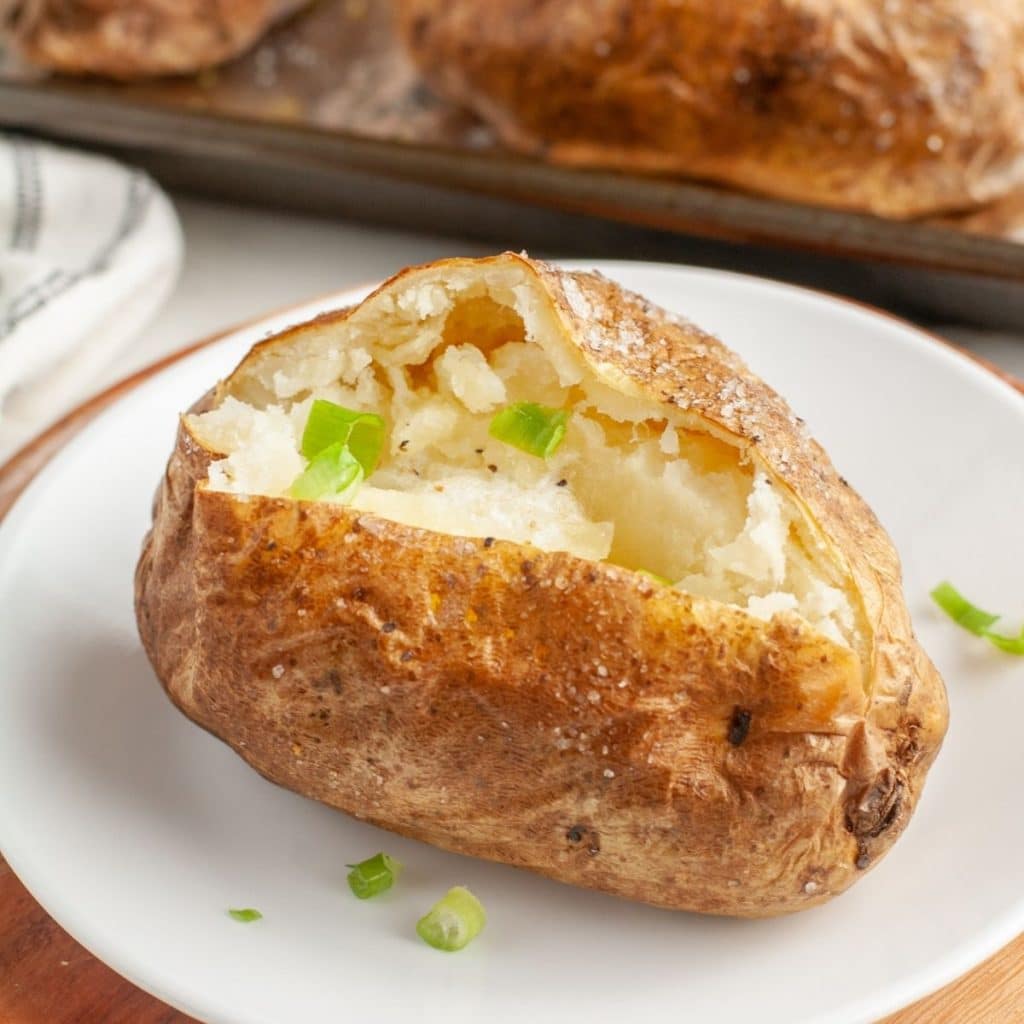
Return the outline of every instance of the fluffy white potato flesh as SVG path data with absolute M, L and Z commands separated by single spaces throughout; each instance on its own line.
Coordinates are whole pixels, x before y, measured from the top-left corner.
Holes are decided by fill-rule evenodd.
M 230 391 L 212 411 L 188 417 L 188 426 L 205 445 L 225 456 L 211 465 L 207 487 L 239 494 L 284 495 L 305 466 L 300 441 L 314 398 L 383 416 L 389 433 L 381 464 L 347 503 L 367 513 L 448 534 L 508 540 L 657 573 L 686 591 L 742 607 L 759 618 L 795 611 L 833 640 L 856 647 L 850 598 L 821 545 L 788 497 L 729 444 L 680 425 L 672 408 L 624 395 L 600 381 L 560 334 L 550 311 L 512 268 L 494 268 L 485 281 L 456 269 L 445 282 L 412 282 L 396 297 L 388 292 L 363 305 L 342 323 L 327 323 L 288 345 L 273 348 L 232 381 Z M 564 442 L 549 459 L 542 459 L 490 437 L 489 425 L 497 409 L 523 400 L 572 411 Z

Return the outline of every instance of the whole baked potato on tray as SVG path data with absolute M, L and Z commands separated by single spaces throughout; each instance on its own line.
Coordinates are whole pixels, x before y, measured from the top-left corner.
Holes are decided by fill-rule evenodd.
M 540 153 L 556 163 L 691 175 L 793 200 L 903 217 L 973 209 L 1024 185 L 1024 98 L 1019 57 L 1024 40 L 1024 8 L 1004 0 L 606 0 L 397 0 L 402 35 L 425 77 L 442 96 L 475 110 L 514 149 Z
M 354 308 L 328 313 L 256 345 L 235 371 L 184 415 L 136 575 L 136 613 L 146 651 L 172 701 L 271 780 L 368 821 L 449 849 L 517 865 L 568 882 L 672 908 L 755 918 L 811 907 L 841 892 L 878 861 L 906 827 L 946 728 L 943 681 L 915 640 L 901 591 L 899 561 L 882 527 L 781 399 L 716 338 L 596 274 L 569 272 L 508 252 L 485 260 L 454 259 L 404 271 Z
M 306 5 L 310 0 L 176 0 L 170 3 L 165 0 L 0 0 L 0 27 L 10 47 L 33 64 L 61 73 L 95 75 L 129 80 L 148 76 L 182 74 L 208 68 L 237 56 L 252 47 L 273 24 Z

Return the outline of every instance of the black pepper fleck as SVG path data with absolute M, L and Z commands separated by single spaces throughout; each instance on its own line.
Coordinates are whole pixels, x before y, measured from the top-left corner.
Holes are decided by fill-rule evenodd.
M 494 537 L 485 537 L 483 543 L 484 548 L 489 548 L 493 546 L 495 539 Z
M 399 447 L 400 450 L 404 451 L 408 448 L 409 440 L 407 439 L 400 442 Z
M 429 26 L 429 19 L 424 15 L 420 15 L 413 19 L 411 26 L 411 35 L 415 43 L 418 45 L 422 42 Z
M 490 472 L 495 473 L 499 470 L 496 464 L 487 464 L 487 468 Z
M 566 837 L 571 843 L 580 843 L 585 833 L 584 827 L 578 825 L 574 825 L 566 832 Z
M 325 690 L 330 689 L 337 695 L 342 694 L 343 682 L 340 672 L 335 668 L 330 668 L 314 680 L 312 684 L 316 690 Z
M 277 545 L 276 541 L 271 540 L 267 543 L 266 548 L 267 551 L 272 551 L 276 549 Z
M 391 621 L 384 623 L 381 627 L 381 631 L 385 633 L 390 633 L 394 631 L 397 627 L 395 622 Z
M 736 706 L 729 724 L 728 740 L 731 745 L 739 747 L 745 740 L 749 732 L 751 720 L 751 711 Z
M 563 487 L 567 486 L 567 479 L 563 478 L 557 482 L 556 486 Z
M 412 650 L 407 650 L 402 652 L 399 659 L 401 663 L 406 663 L 414 658 L 414 654 Z

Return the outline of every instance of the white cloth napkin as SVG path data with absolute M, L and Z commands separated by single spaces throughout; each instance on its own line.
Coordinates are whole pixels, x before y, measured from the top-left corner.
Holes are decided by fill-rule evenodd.
M 145 174 L 106 158 L 20 137 L 0 134 L 0 462 L 88 394 L 99 370 L 142 329 L 171 293 L 181 265 L 183 242 L 178 218 L 167 196 Z

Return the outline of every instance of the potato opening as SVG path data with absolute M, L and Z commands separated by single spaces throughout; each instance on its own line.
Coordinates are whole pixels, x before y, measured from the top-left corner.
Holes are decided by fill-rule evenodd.
M 843 579 L 823 553 L 801 513 L 767 475 L 746 463 L 739 448 L 682 426 L 673 407 L 623 394 L 601 381 L 563 334 L 554 308 L 522 267 L 510 262 L 489 266 L 484 273 L 467 265 L 450 265 L 444 274 L 414 272 L 340 321 L 325 320 L 287 341 L 259 348 L 229 380 L 215 409 L 186 419 L 195 437 L 224 457 L 211 465 L 207 487 L 228 492 L 283 496 L 306 465 L 300 443 L 313 400 L 320 397 L 354 410 L 379 413 L 387 422 L 387 441 L 379 466 L 346 503 L 363 512 L 447 534 L 507 540 L 654 573 L 686 591 L 739 606 L 760 618 L 791 609 L 835 641 L 852 646 L 854 622 Z M 572 411 L 564 442 L 549 459 L 530 455 L 489 435 L 495 412 L 522 400 Z

